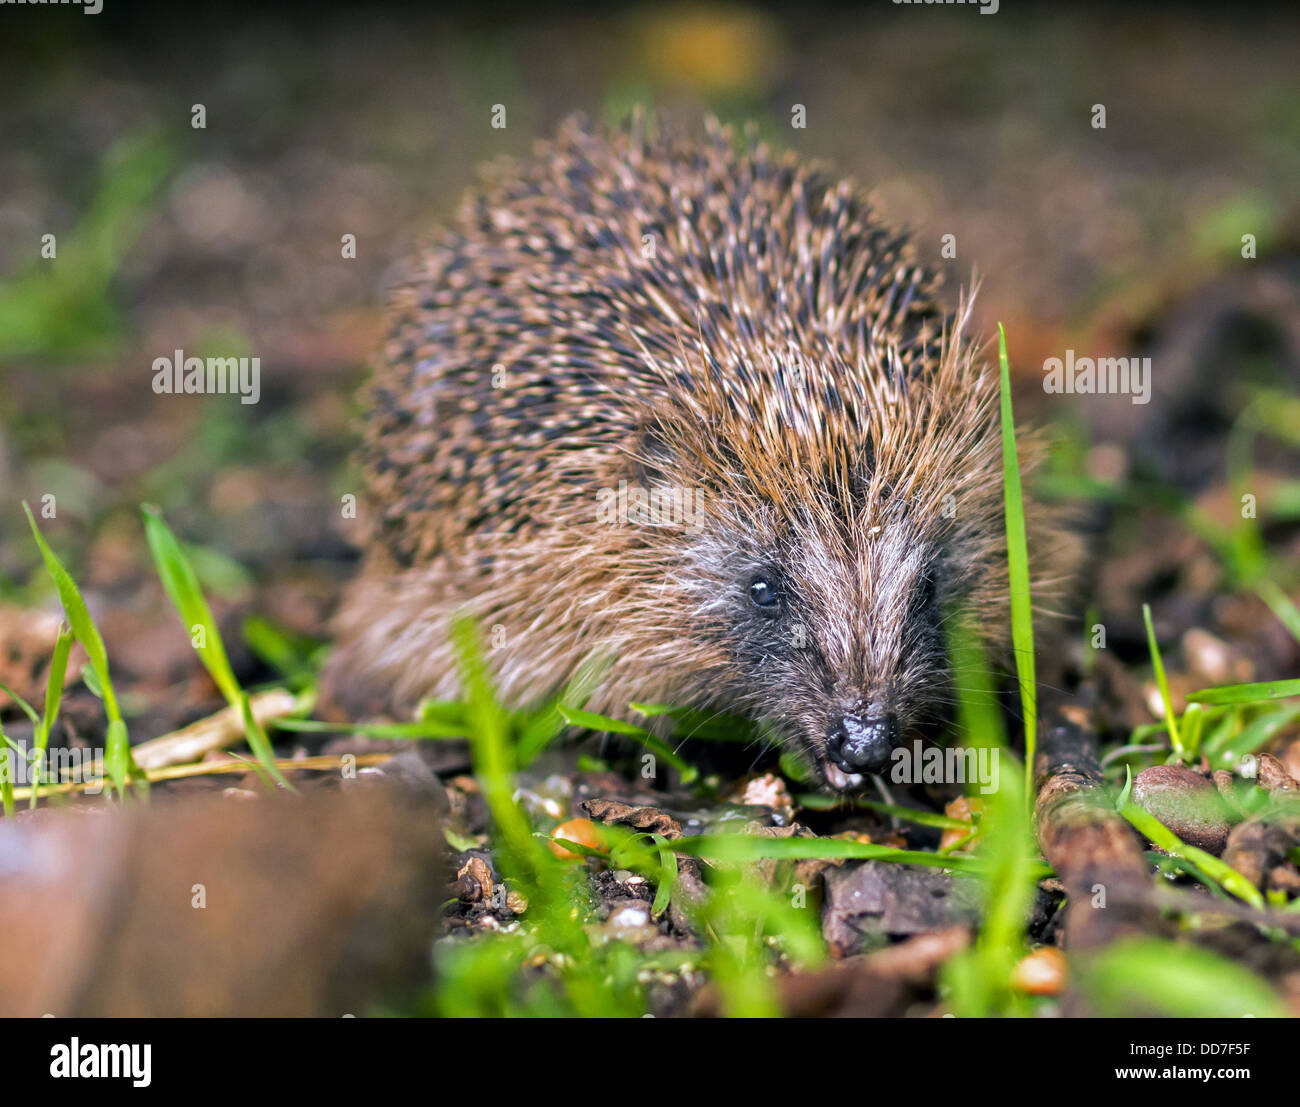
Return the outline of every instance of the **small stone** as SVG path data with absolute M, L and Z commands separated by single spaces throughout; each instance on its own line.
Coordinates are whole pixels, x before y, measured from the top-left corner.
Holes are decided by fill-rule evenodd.
M 1145 769 L 1134 778 L 1131 795 L 1134 803 L 1154 816 L 1183 842 L 1216 855 L 1221 854 L 1226 844 L 1230 826 L 1229 810 L 1214 783 L 1190 768 L 1174 765 L 1162 765 Z
M 457 873 L 459 899 L 465 903 L 474 903 L 489 900 L 493 893 L 493 882 L 490 868 L 482 858 L 472 855 Z
M 1033 951 L 1021 959 L 1013 971 L 1011 984 L 1018 990 L 1031 995 L 1042 996 L 1059 995 L 1064 990 L 1067 978 L 1066 958 L 1060 949 L 1049 945 Z

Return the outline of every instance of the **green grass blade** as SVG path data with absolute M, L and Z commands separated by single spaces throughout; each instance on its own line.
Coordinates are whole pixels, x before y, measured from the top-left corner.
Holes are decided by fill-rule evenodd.
M 652 737 L 649 732 L 635 724 L 562 704 L 557 708 L 568 723 L 598 732 L 606 732 L 641 739 Z
M 276 763 L 274 751 L 263 727 L 254 715 L 248 693 L 240 691 L 238 702 L 244 723 L 246 735 L 249 745 L 266 777 L 270 777 L 283 787 L 291 791 L 296 791 L 285 777 Z
M 12 762 L 12 755 L 23 757 L 25 752 L 5 734 L 2 721 L 0 724 L 0 804 L 2 804 L 4 817 L 9 820 L 13 817 L 15 804 L 13 774 L 11 770 Z
M 104 758 L 105 771 L 121 793 L 128 776 L 134 771 L 134 763 L 130 748 L 128 735 L 125 723 L 120 719 L 110 721 L 107 728 Z
M 530 896 L 550 897 L 551 889 L 545 877 L 551 869 L 549 853 L 540 848 L 523 812 L 514 800 L 515 752 L 509 740 L 508 715 L 497 701 L 490 684 L 475 624 L 465 616 L 453 621 L 453 634 L 470 721 L 470 743 L 476 774 L 496 828 L 506 869 L 528 884 Z
M 28 504 L 24 502 L 23 507 L 48 572 L 53 579 L 72 633 L 85 649 L 108 717 L 104 762 L 113 789 L 118 796 L 123 796 L 128 778 L 136 779 L 144 791 L 148 791 L 148 779 L 137 769 L 130 749 L 129 738 L 111 680 L 106 647 L 75 582 L 44 539 Z
M 957 702 L 956 721 L 961 740 L 968 745 L 1006 750 L 1006 735 L 1003 714 L 997 698 L 993 676 L 984 647 L 967 614 L 953 610 L 946 615 L 947 645 Z
M 24 503 L 24 510 L 48 572 L 54 581 L 59 597 L 74 633 L 85 649 L 89 660 L 99 678 L 100 691 L 113 718 L 120 717 L 108 672 L 108 661 L 106 648 L 97 628 L 73 579 L 45 541 L 28 505 Z
M 66 671 L 73 639 L 72 630 L 65 624 L 61 624 L 56 639 L 46 691 L 43 714 L 37 736 L 38 749 L 45 749 L 54 724 L 57 720 L 66 678 Z
M 167 593 L 193 642 L 196 635 L 201 633 L 201 641 L 195 647 L 204 665 L 224 697 L 233 705 L 239 702 L 240 688 L 229 662 L 217 625 L 191 565 L 175 536 L 154 506 L 144 504 L 142 511 L 147 540 L 157 570 Z
M 605 859 L 608 855 L 608 850 L 604 848 L 596 848 L 561 837 L 542 835 L 534 835 L 545 841 L 581 857 L 595 859 Z
M 39 726 L 40 718 L 32 706 L 22 697 L 5 683 L 0 682 L 0 690 L 10 696 L 28 718 L 35 726 Z
M 227 701 L 239 709 L 244 720 L 247 740 L 264 774 L 290 790 L 294 790 L 275 762 L 274 752 L 264 729 L 252 714 L 247 695 L 241 688 L 228 659 L 220 632 L 191 564 L 175 536 L 155 507 L 143 504 L 142 511 L 148 544 L 162 583 L 204 666 Z
M 1238 733 L 1234 734 L 1230 730 L 1224 731 L 1224 737 L 1207 743 L 1205 752 L 1212 764 L 1235 766 L 1241 757 L 1253 753 L 1274 737 L 1281 729 L 1300 717 L 1300 706 L 1290 706 L 1261 715 L 1253 720 Z
M 958 1013 L 973 1016 L 1028 1013 L 1025 1000 L 1010 987 L 1014 967 L 1026 949 L 1026 926 L 1036 884 L 1044 868 L 1035 860 L 1036 848 L 1030 823 L 1030 803 L 1023 792 L 1029 775 L 1018 772 L 1015 767 L 998 773 L 999 787 L 985 799 L 986 808 L 977 829 L 981 839 L 978 874 L 987 891 L 983 921 L 974 945 L 945 966 L 943 976 L 951 990 L 951 1004 Z M 1005 729 L 997 705 L 986 653 L 968 618 L 958 613 L 948 621 L 948 640 L 961 740 L 968 745 L 988 749 L 1000 760 L 1016 765 L 1005 744 Z M 971 834 L 948 848 L 955 851 L 974 837 L 977 828 L 966 825 Z
M 421 721 L 433 721 L 460 726 L 463 730 L 469 728 L 467 704 L 460 700 L 425 700 L 419 703 L 414 717 Z
M 318 640 L 289 632 L 261 616 L 251 615 L 243 620 L 241 627 L 243 638 L 255 655 L 282 675 L 293 692 L 300 692 L 312 686 L 326 648 L 324 643 Z
M 672 894 L 675 889 L 678 875 L 678 866 L 676 857 L 666 839 L 661 834 L 652 834 L 651 836 L 656 845 L 660 862 L 660 872 L 657 883 L 656 891 L 651 910 L 652 917 L 659 919 L 668 907 Z
M 1174 751 L 1180 760 L 1184 759 L 1184 750 L 1171 700 L 1166 673 L 1156 638 L 1149 605 L 1143 603 L 1143 615 L 1149 650 L 1156 679 L 1161 698 L 1166 725 Z
M 635 724 L 559 704 L 558 711 L 568 723 L 598 732 L 607 732 L 631 738 L 678 771 L 684 784 L 693 783 L 698 777 L 698 770 L 683 759 L 661 739 Z
M 1008 771 L 1003 775 L 1001 787 L 989 799 L 989 807 L 981 823 L 983 845 L 980 850 L 980 874 L 988 890 L 987 904 L 979 934 L 971 950 L 960 956 L 969 960 L 976 991 L 963 995 L 969 1014 L 1022 1014 L 1023 1000 L 1010 989 L 1014 967 L 1027 950 L 1026 929 L 1037 882 L 1045 868 L 1034 857 L 1035 845 L 1030 824 L 1029 807 L 1021 792 L 1022 775 Z
M 1122 810 L 1129 802 L 1132 784 L 1132 774 L 1130 766 L 1125 765 L 1125 782 L 1121 791 L 1115 803 L 1115 807 L 1117 811 Z
M 1026 755 L 1025 764 L 1025 795 L 1031 799 L 1037 734 L 1036 679 L 1032 606 L 1029 575 L 1026 526 L 1015 433 L 1005 329 L 999 322 L 1000 406 L 1007 548 L 1013 645 L 1024 721 Z
M 741 717 L 722 713 L 708 712 L 662 704 L 636 702 L 629 705 L 632 709 L 649 718 L 668 716 L 674 721 L 674 733 L 686 738 L 711 741 L 748 743 L 755 740 L 754 725 Z
M 355 734 L 378 739 L 415 739 L 466 739 L 469 727 L 463 724 L 450 724 L 432 720 L 423 722 L 374 724 L 336 723 L 311 719 L 277 718 L 270 723 L 273 729 L 292 732 L 313 733 L 334 733 Z
M 1234 685 L 1197 691 L 1187 696 L 1188 702 L 1211 705 L 1246 704 L 1275 701 L 1300 695 L 1300 680 L 1293 679 L 1267 682 Z
M 93 666 L 88 662 L 81 667 L 80 678 L 87 689 L 98 699 L 103 700 L 103 694 L 98 676 Z
M 38 799 L 43 758 L 53 725 L 58 715 L 73 636 L 66 623 L 61 623 L 56 639 L 46 690 L 44 716 L 38 716 L 33 707 L 13 690 L 0 681 L 0 686 L 20 707 L 34 725 L 33 755 L 31 761 L 31 788 L 29 807 L 35 807 Z

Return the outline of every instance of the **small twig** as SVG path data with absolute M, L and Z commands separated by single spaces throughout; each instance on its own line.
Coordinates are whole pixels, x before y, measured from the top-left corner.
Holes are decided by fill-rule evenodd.
M 1034 762 L 1037 790 L 1035 821 L 1040 846 L 1067 890 L 1066 940 L 1072 948 L 1097 948 L 1128 932 L 1149 932 L 1158 926 L 1158 917 L 1149 897 L 1151 875 L 1139 841 L 1127 822 L 1115 810 L 1103 790 L 1103 776 L 1097 757 L 1097 740 L 1082 709 L 1065 707 L 1054 711 Z

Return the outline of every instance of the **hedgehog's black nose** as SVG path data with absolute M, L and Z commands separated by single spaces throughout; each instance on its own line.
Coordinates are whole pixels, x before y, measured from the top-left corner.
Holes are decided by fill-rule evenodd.
M 890 755 L 898 742 L 899 736 L 897 721 L 893 714 L 863 718 L 850 715 L 842 716 L 829 730 L 827 740 L 827 756 L 843 771 L 854 774 L 880 774 L 889 763 Z

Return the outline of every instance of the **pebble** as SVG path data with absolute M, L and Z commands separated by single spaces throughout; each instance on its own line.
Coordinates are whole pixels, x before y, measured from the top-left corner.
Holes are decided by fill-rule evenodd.
M 1162 765 L 1145 769 L 1134 778 L 1131 795 L 1133 802 L 1149 812 L 1185 843 L 1217 855 L 1221 854 L 1226 844 L 1230 827 L 1228 809 L 1214 783 L 1191 768 L 1173 765 Z
M 1067 977 L 1066 959 L 1060 948 L 1045 946 L 1028 953 L 1016 966 L 1012 975 L 1012 984 L 1017 990 L 1031 995 L 1042 996 L 1059 995 L 1064 989 Z

